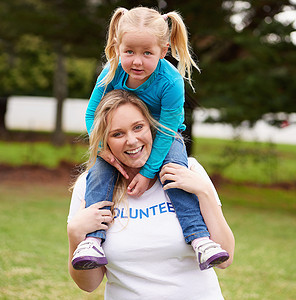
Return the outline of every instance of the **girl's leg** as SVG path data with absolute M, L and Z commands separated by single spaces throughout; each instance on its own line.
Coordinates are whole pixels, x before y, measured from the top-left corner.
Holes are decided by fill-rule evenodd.
M 86 191 L 85 195 L 86 207 L 101 201 L 112 201 L 114 188 L 118 175 L 118 171 L 112 166 L 100 157 L 98 157 L 95 164 L 88 172 L 86 180 Z M 87 237 L 92 237 L 101 238 L 103 242 L 106 238 L 106 234 L 105 230 L 99 230 L 88 234 Z M 110 209 L 110 207 L 104 207 L 104 209 Z
M 194 239 L 203 237 L 207 237 L 210 235 L 201 213 L 198 199 L 196 195 L 192 194 L 180 189 L 168 189 L 166 191 L 174 207 L 184 235 L 186 243 L 191 243 Z M 168 154 L 165 159 L 163 165 L 167 164 L 171 162 L 176 163 L 183 166 L 188 167 L 188 160 L 185 145 L 181 139 L 176 138 L 173 143 Z
M 96 163 L 89 171 L 86 180 L 86 191 L 85 195 L 86 207 L 101 201 L 112 201 L 114 187 L 117 179 L 118 173 L 116 169 L 105 161 L 100 157 L 98 157 Z M 85 270 L 97 268 L 107 264 L 108 262 L 105 256 L 101 243 L 105 240 L 106 236 L 105 230 L 100 230 L 87 234 L 86 239 L 79 244 L 73 255 L 72 264 L 75 269 L 80 270 Z M 110 209 L 110 207 L 104 207 L 104 209 Z
M 173 205 L 184 235 L 186 243 L 191 244 L 196 253 L 200 269 L 203 270 L 217 265 L 228 259 L 229 257 L 228 253 L 220 247 L 220 246 L 209 239 L 210 234 L 205 223 L 200 210 L 199 201 L 197 196 L 180 189 L 167 189 L 167 193 Z M 179 164 L 188 168 L 188 161 L 186 149 L 182 139 L 179 138 L 174 140 L 169 152 L 164 161 L 164 165 L 171 162 Z

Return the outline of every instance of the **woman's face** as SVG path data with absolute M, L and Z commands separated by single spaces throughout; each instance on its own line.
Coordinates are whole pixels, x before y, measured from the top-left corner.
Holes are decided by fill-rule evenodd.
M 141 168 L 146 162 L 151 152 L 152 142 L 152 136 L 150 126 L 147 120 L 142 113 L 139 108 L 132 104 L 128 103 L 120 106 L 109 115 L 106 121 L 110 123 L 110 129 L 107 140 L 110 149 L 114 156 L 124 165 L 131 168 Z

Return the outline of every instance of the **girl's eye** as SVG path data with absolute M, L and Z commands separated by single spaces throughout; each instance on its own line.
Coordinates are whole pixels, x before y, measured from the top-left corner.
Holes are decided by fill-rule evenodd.
M 145 50 L 144 55 L 148 56 L 152 54 L 151 52 L 147 51 L 146 52 Z

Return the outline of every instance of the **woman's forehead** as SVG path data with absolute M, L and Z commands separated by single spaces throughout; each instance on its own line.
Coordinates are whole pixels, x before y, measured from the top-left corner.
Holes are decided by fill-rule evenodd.
M 140 109 L 140 108 L 133 104 L 129 103 L 126 103 L 121 105 L 115 109 L 109 114 L 107 118 L 107 122 L 110 122 L 111 127 L 116 126 L 123 126 L 130 123 L 134 123 L 137 120 L 143 120 L 147 121 L 146 117 L 145 117 Z

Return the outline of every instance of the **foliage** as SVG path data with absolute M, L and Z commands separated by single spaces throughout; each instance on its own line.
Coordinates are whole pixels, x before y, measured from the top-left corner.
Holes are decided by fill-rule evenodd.
M 221 109 L 220 118 L 211 121 L 221 121 L 237 126 L 246 120 L 252 125 L 267 113 L 273 113 L 272 118 L 277 119 L 277 112 L 291 113 L 296 111 L 295 90 L 295 64 L 296 60 L 295 45 L 291 41 L 291 32 L 295 31 L 295 24 L 289 21 L 283 22 L 279 17 L 284 11 L 295 10 L 295 1 L 288 0 L 246 1 L 206 1 L 184 0 L 181 6 L 178 1 L 171 0 L 163 1 L 120 1 L 50 0 L 12 0 L 0 2 L 0 16 L 1 20 L 0 35 L 0 90 L 2 94 L 19 94 L 48 95 L 52 93 L 54 84 L 52 80 L 55 72 L 61 75 L 55 65 L 57 57 L 66 58 L 66 73 L 55 84 L 69 85 L 67 87 L 53 89 L 62 92 L 74 97 L 89 97 L 97 67 L 103 55 L 103 48 L 105 44 L 106 29 L 112 11 L 119 6 L 130 8 L 139 5 L 159 8 L 163 13 L 174 10 L 180 11 L 189 30 L 192 47 L 203 73 L 194 72 L 194 76 L 198 93 L 188 98 L 191 107 L 195 107 L 199 103 L 206 107 L 213 107 Z M 272 124 L 278 123 L 271 119 Z
M 188 0 L 179 5 L 173 1 L 169 1 L 166 10 L 176 9 L 181 11 L 190 30 L 193 49 L 198 56 L 202 71 L 201 75 L 195 74 L 197 85 L 197 96 L 201 104 L 206 107 L 213 107 L 221 109 L 220 118 L 211 121 L 229 123 L 236 126 L 247 120 L 250 126 L 267 113 L 284 112 L 289 113 L 296 112 L 295 87 L 293 83 L 296 79 L 295 64 L 296 57 L 295 46 L 291 41 L 291 34 L 295 29 L 291 22 L 280 22 L 278 17 L 283 11 L 296 10 L 295 2 L 274 0 L 262 1 L 222 1 L 222 6 L 218 6 L 218 1 L 192 1 Z M 234 17 L 239 18 L 240 22 L 234 23 Z

